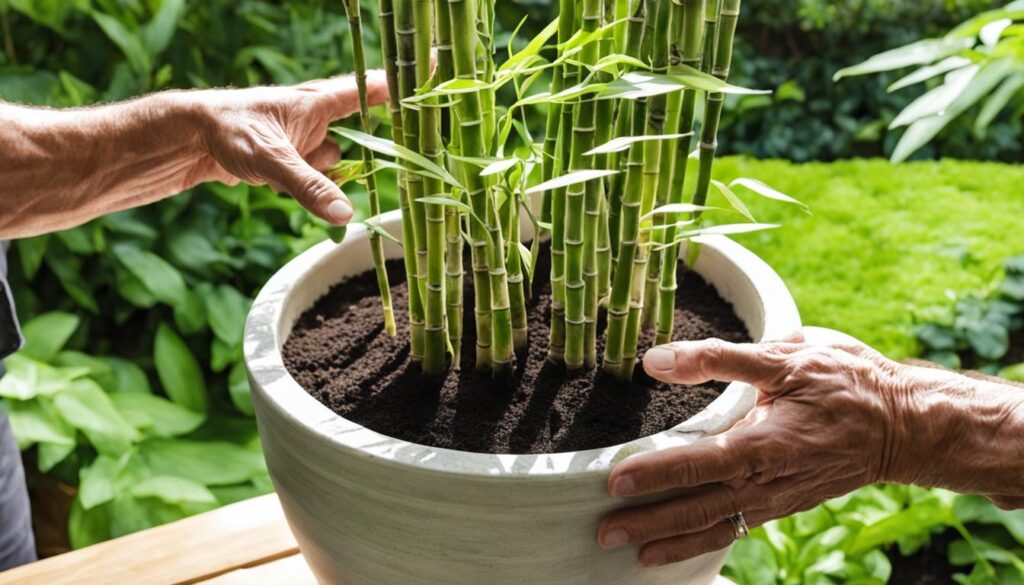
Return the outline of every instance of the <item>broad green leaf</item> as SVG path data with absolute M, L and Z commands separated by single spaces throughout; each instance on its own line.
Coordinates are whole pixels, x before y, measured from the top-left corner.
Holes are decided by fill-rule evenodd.
M 571 172 L 534 186 L 526 190 L 524 194 L 527 196 L 576 184 L 583 183 L 617 174 L 620 171 L 608 170 L 582 170 Z
M 143 393 L 148 394 L 152 393 L 151 386 L 145 372 L 135 363 L 121 358 L 104 356 L 100 359 L 110 366 L 112 377 L 111 384 L 104 386 L 107 391 L 125 393 Z
M 136 74 L 143 76 L 148 76 L 153 66 L 153 55 L 137 33 L 128 29 L 120 20 L 113 16 L 96 11 L 90 14 L 106 35 L 121 51 Z
M 179 476 L 206 486 L 238 484 L 266 474 L 266 467 L 262 454 L 231 443 L 216 441 L 195 441 L 176 439 L 149 439 L 139 444 L 139 455 L 155 475 L 168 475 Z
M 756 221 L 755 219 L 747 207 L 742 201 L 731 189 L 728 185 L 716 180 L 710 181 L 735 210 L 743 215 L 752 222 Z
M 111 513 L 109 504 L 100 506 L 90 510 L 85 510 L 81 503 L 80 498 L 76 498 L 72 505 L 68 522 L 68 534 L 72 547 L 77 549 L 109 540 L 113 537 L 110 530 Z
M 88 370 L 87 375 L 105 387 L 104 382 L 111 380 L 112 372 L 110 365 L 100 357 L 92 356 L 81 352 L 69 350 L 59 352 L 53 361 L 53 364 L 61 368 L 82 368 Z
M 154 361 L 158 376 L 164 390 L 175 403 L 197 412 L 204 412 L 209 408 L 205 382 L 201 368 L 189 348 L 173 329 L 165 323 L 161 323 L 158 328 L 154 345 Z
M 585 153 L 585 156 L 614 153 L 626 150 L 632 145 L 636 143 L 651 141 L 668 140 L 673 140 L 694 135 L 690 132 L 688 133 L 657 135 L 653 135 L 631 136 L 615 138 Z
M 40 471 L 44 473 L 48 473 L 56 466 L 65 460 L 75 449 L 76 445 L 71 445 L 45 442 L 37 444 L 37 463 Z
M 987 321 L 979 321 L 969 325 L 965 331 L 968 342 L 978 355 L 989 360 L 997 360 L 1003 357 L 1009 349 L 1009 333 L 1006 327 Z
M 211 329 L 217 337 L 232 347 L 240 344 L 243 336 L 246 318 L 253 300 L 249 298 L 230 285 L 223 284 L 218 286 L 204 298 L 207 314 Z
M 938 502 L 934 501 L 930 503 L 916 505 L 889 516 L 877 523 L 864 527 L 846 547 L 846 551 L 852 555 L 860 554 L 888 543 L 892 543 L 905 534 L 927 530 L 934 526 L 943 525 L 948 525 L 955 521 L 952 514 L 952 510 Z
M 177 521 L 189 516 L 216 508 L 216 504 L 187 502 L 174 504 L 167 503 L 155 498 L 138 498 L 127 492 L 120 492 L 110 504 L 111 510 L 110 530 L 113 537 L 118 537 Z
M 206 420 L 204 415 L 185 408 L 161 397 L 150 394 L 136 393 L 113 393 L 108 396 L 115 407 L 134 427 L 143 432 L 161 437 L 173 437 L 188 434 L 200 426 Z
M 878 54 L 859 64 L 839 70 L 834 76 L 832 80 L 837 81 L 845 77 L 862 75 L 894 70 L 910 66 L 928 64 L 950 56 L 970 47 L 974 44 L 971 39 L 927 39 Z
M 901 78 L 892 84 L 887 88 L 887 92 L 894 92 L 907 87 L 920 83 L 937 76 L 971 65 L 972 61 L 966 57 L 958 56 L 953 56 L 945 59 L 934 64 L 924 66 Z
M 980 65 L 973 65 L 950 72 L 946 77 L 945 83 L 929 91 L 912 102 L 893 120 L 889 127 L 891 129 L 907 125 L 925 117 L 941 114 L 962 94 L 980 70 Z
M 334 243 L 339 244 L 344 241 L 347 234 L 347 226 L 329 226 L 326 231 L 329 237 Z
M 116 492 L 116 485 L 119 477 L 130 459 L 130 454 L 126 453 L 118 456 L 100 455 L 88 466 L 81 470 L 78 498 L 85 511 L 113 500 Z
M 34 279 L 42 263 L 50 238 L 49 234 L 42 235 L 30 238 L 20 239 L 13 245 L 17 251 L 22 265 L 22 272 L 28 282 Z
M 353 141 L 363 147 L 378 153 L 408 162 L 415 166 L 426 170 L 438 176 L 445 182 L 457 188 L 464 189 L 448 171 L 421 155 L 391 141 L 358 131 L 346 128 L 336 128 L 332 130 L 341 136 Z
M 194 291 L 190 289 L 186 289 L 185 293 L 180 302 L 174 305 L 174 320 L 176 325 L 181 332 L 186 335 L 194 335 L 204 330 L 207 323 L 207 315 L 202 298 Z
M 809 207 L 803 203 L 773 188 L 758 180 L 747 178 L 738 178 L 729 183 L 730 187 L 741 186 L 763 197 L 779 201 L 796 205 L 808 212 L 810 211 Z
M 6 374 L 0 378 L 0 397 L 21 400 L 28 400 L 41 396 L 51 396 L 69 388 L 72 382 L 89 374 L 89 370 L 85 368 L 55 368 L 44 363 L 38 362 L 18 353 L 7 358 L 5 362 Z
M 230 372 L 228 378 L 228 385 L 229 395 L 234 405 L 239 411 L 248 416 L 253 416 L 254 412 L 251 395 L 249 382 L 244 362 L 239 361 L 235 363 Z
M 136 277 L 153 297 L 173 307 L 187 302 L 186 296 L 188 292 L 184 279 L 179 270 L 162 258 L 151 252 L 145 251 L 126 245 L 115 245 L 113 249 L 114 254 L 129 272 Z
M 141 27 L 141 37 L 150 54 L 155 56 L 161 54 L 169 45 L 185 6 L 185 0 L 162 0 L 160 7 L 151 21 Z
M 211 491 L 203 485 L 178 476 L 168 475 L 159 475 L 142 481 L 131 488 L 129 493 L 138 498 L 155 498 L 167 503 L 175 504 L 188 503 L 199 503 L 210 504 L 218 502 Z
M 93 381 L 85 379 L 73 381 L 68 388 L 55 395 L 53 401 L 55 409 L 66 423 L 82 431 L 99 452 L 113 456 L 120 456 L 133 442 L 138 441 L 141 437 L 134 427 L 126 420 L 114 406 L 107 394 Z
M 998 375 L 1002 378 L 1020 383 L 1024 383 L 1024 363 L 1020 363 L 1001 369 Z
M 21 351 L 26 356 L 42 362 L 52 362 L 77 329 L 81 321 L 77 315 L 54 311 L 37 316 L 23 326 L 23 335 L 25 339 L 25 344 Z
M 48 404 L 44 403 L 41 399 L 27 401 L 13 400 L 6 403 L 6 410 L 14 437 L 17 441 L 20 450 L 24 450 L 37 443 L 49 443 L 57 445 L 70 446 L 75 446 L 75 431 L 66 424 Z

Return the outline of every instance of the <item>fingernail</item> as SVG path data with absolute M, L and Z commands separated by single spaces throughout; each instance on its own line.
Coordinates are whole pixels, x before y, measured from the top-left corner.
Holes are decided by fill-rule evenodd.
M 612 485 L 612 495 L 618 497 L 630 495 L 635 490 L 635 483 L 632 477 L 628 476 L 623 476 L 615 480 Z
M 348 221 L 352 215 L 352 209 L 345 201 L 338 199 L 330 203 L 327 209 L 327 212 L 330 220 L 337 224 L 342 224 Z
M 675 353 L 669 349 L 659 348 L 653 348 L 646 353 L 644 359 L 644 363 L 647 368 L 657 371 L 669 371 L 674 369 L 675 365 Z
M 651 551 L 647 551 L 640 555 L 638 560 L 640 565 L 644 567 L 656 567 L 664 565 L 667 563 L 667 558 L 664 552 L 659 550 L 655 550 Z
M 605 549 L 612 549 L 621 547 L 629 544 L 629 534 L 623 529 L 612 529 L 612 530 L 605 532 L 600 544 Z

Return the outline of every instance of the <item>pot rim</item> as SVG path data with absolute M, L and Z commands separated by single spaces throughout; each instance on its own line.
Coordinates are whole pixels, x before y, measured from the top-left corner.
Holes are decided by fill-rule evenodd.
M 363 224 L 352 224 L 342 245 L 325 240 L 290 261 L 269 280 L 255 300 L 246 321 L 244 355 L 258 417 L 282 416 L 291 420 L 292 425 L 314 436 L 328 448 L 339 448 L 385 463 L 458 476 L 517 478 L 560 478 L 570 475 L 606 475 L 617 462 L 632 454 L 690 444 L 703 436 L 725 431 L 755 405 L 757 391 L 748 385 L 735 382 L 701 412 L 671 429 L 621 444 L 582 451 L 541 454 L 496 454 L 462 451 L 413 443 L 374 431 L 338 415 L 304 390 L 286 369 L 281 352 L 285 339 L 281 334 L 285 302 L 309 274 L 367 238 L 367 230 Z M 764 318 L 761 339 L 781 338 L 802 325 L 796 305 L 783 281 L 767 263 L 741 245 L 724 236 L 713 235 L 693 239 L 700 245 L 723 257 L 737 266 L 759 298 Z M 382 225 L 391 232 L 400 227 L 401 215 L 398 210 L 381 216 Z

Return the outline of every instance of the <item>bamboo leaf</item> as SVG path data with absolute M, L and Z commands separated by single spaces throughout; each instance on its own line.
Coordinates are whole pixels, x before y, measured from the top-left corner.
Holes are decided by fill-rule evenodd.
M 758 180 L 747 178 L 738 178 L 729 183 L 729 187 L 741 186 L 763 197 L 799 206 L 806 211 L 810 213 L 810 208 L 805 204 L 796 199 L 789 196 Z
M 517 242 L 519 250 L 520 259 L 524 269 L 526 271 L 528 282 L 532 284 L 533 280 L 533 264 L 532 255 L 530 249 L 521 242 Z
M 999 41 L 1004 31 L 1013 24 L 1013 20 L 1009 18 L 1005 18 L 987 24 L 982 28 L 979 34 L 979 38 L 986 47 L 994 47 Z
M 887 92 L 894 92 L 909 86 L 917 84 L 932 78 L 969 65 L 973 62 L 969 59 L 961 56 L 953 56 L 945 59 L 935 64 L 922 67 L 896 81 L 887 88 Z
M 559 21 L 555 19 L 537 35 L 521 50 L 509 58 L 498 70 L 498 72 L 505 72 L 519 69 L 522 64 L 528 62 L 530 58 L 538 55 L 548 41 L 557 33 Z
M 367 230 L 375 234 L 396 244 L 401 245 L 401 242 L 389 232 L 381 226 L 379 217 L 367 218 L 363 223 Z
M 569 173 L 551 180 L 542 183 L 528 189 L 525 193 L 527 196 L 584 182 L 617 174 L 620 171 L 608 170 L 582 170 Z
M 429 196 L 418 198 L 416 201 L 427 204 L 433 204 L 445 206 L 454 207 L 469 214 L 473 214 L 472 210 L 469 205 L 461 201 L 452 198 L 441 196 Z
M 720 210 L 723 208 L 683 203 L 667 204 L 656 208 L 640 217 L 642 222 L 652 218 L 658 215 L 673 213 L 691 213 L 716 210 Z
M 944 84 L 933 89 L 911 102 L 892 122 L 889 127 L 891 129 L 908 125 L 923 118 L 943 113 L 964 91 L 981 69 L 979 65 L 973 65 L 948 73 Z
M 364 165 L 364 161 L 361 159 L 357 160 L 343 160 L 338 163 L 329 169 L 326 174 L 328 178 L 335 182 L 339 187 L 343 186 L 347 183 L 357 179 L 363 171 Z
M 704 235 L 731 235 L 740 234 L 779 228 L 781 226 L 777 224 L 757 223 L 744 223 L 740 224 L 727 224 L 707 227 L 691 231 L 695 236 Z
M 371 151 L 405 161 L 436 175 L 443 181 L 457 188 L 464 189 L 454 177 L 448 171 L 419 154 L 390 140 L 378 137 L 348 128 L 341 127 L 332 129 L 337 134 L 354 142 Z
M 485 177 L 503 173 L 516 166 L 522 161 L 516 157 L 511 157 L 513 158 L 504 159 L 493 162 L 483 169 L 480 173 L 480 177 Z
M 1006 106 L 1010 101 L 1024 86 L 1024 73 L 1009 77 L 984 103 L 975 121 L 974 132 L 978 137 L 984 137 L 988 127 L 995 118 Z
M 928 39 L 920 41 L 875 55 L 862 63 L 842 69 L 834 75 L 833 80 L 837 81 L 845 77 L 856 76 L 893 70 L 916 65 L 924 65 L 955 54 L 972 46 L 974 41 L 966 39 Z
M 612 54 L 605 56 L 595 63 L 591 65 L 573 60 L 568 61 L 573 65 L 582 66 L 593 72 L 600 72 L 612 69 L 616 69 L 621 65 L 627 65 L 633 68 L 647 71 L 651 70 L 651 66 L 637 58 L 622 54 Z
M 659 140 L 671 140 L 685 137 L 692 136 L 693 132 L 688 133 L 657 135 L 629 136 L 616 138 L 583 154 L 589 156 L 601 154 L 607 154 L 627 150 L 632 144 L 641 142 Z
M 712 180 L 711 182 L 719 191 L 732 207 L 752 222 L 756 221 L 755 219 L 749 210 L 739 197 L 725 184 L 716 180 Z
M 609 32 L 613 32 L 618 26 L 626 22 L 629 19 L 619 19 L 590 32 L 579 30 L 569 39 L 564 43 L 557 46 L 560 55 L 569 55 L 577 53 L 586 45 L 603 39 Z

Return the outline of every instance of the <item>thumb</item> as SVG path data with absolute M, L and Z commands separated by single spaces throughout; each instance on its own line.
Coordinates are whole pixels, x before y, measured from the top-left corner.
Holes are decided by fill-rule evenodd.
M 284 155 L 273 159 L 273 164 L 264 171 L 265 179 L 269 185 L 279 191 L 289 194 L 310 212 L 334 225 L 346 225 L 353 217 L 353 209 L 350 201 L 336 184 L 307 163 L 290 144 Z

